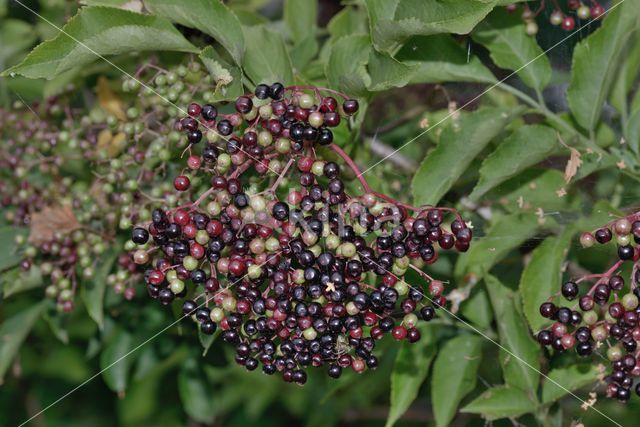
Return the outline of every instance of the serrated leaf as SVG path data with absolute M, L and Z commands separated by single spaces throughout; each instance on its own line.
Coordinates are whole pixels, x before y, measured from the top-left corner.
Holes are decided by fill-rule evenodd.
M 484 160 L 480 169 L 480 177 L 473 191 L 468 197 L 472 200 L 477 200 L 492 188 L 515 176 L 524 170 L 546 159 L 554 150 L 557 146 L 556 132 L 552 128 L 541 125 L 530 125 L 519 128 L 499 145 L 497 149 Z
M 536 232 L 539 226 L 536 216 L 532 213 L 505 215 L 498 217 L 494 220 L 484 236 L 475 241 L 468 251 L 460 255 L 456 264 L 454 275 L 458 280 L 465 279 L 469 281 L 478 280 L 511 251 L 519 246 Z
M 81 296 L 89 315 L 96 323 L 101 331 L 104 326 L 104 300 L 107 283 L 107 278 L 117 257 L 117 253 L 114 252 L 100 258 L 95 276 L 90 280 L 85 280 L 82 287 Z
M 182 367 L 178 374 L 178 390 L 183 407 L 186 413 L 195 420 L 202 423 L 208 424 L 212 423 L 217 411 L 217 404 L 214 391 L 207 379 L 206 375 L 202 369 L 198 360 L 190 358 L 183 362 Z
M 496 0 L 442 0 L 438 1 L 410 0 L 366 0 L 365 2 L 369 15 L 372 39 L 377 49 L 390 52 L 400 43 L 412 36 L 444 33 L 467 34 L 491 11 L 496 4 Z
M 5 320 L 0 327 L 0 384 L 4 383 L 4 377 L 21 345 L 46 307 L 46 301 L 43 301 L 25 310 L 20 312 Z
M 136 357 L 136 353 L 131 353 L 135 347 L 133 335 L 124 329 L 118 327 L 111 335 L 109 341 L 103 350 L 100 356 L 100 366 L 103 378 L 108 387 L 115 392 L 122 396 L 124 393 L 129 382 L 130 369 Z
M 479 414 L 488 421 L 491 421 L 503 418 L 515 418 L 535 410 L 535 405 L 528 397 L 526 393 L 516 388 L 505 386 L 496 386 L 489 389 L 460 410 L 464 413 L 472 413 Z
M 195 28 L 212 37 L 222 45 L 230 54 L 237 64 L 241 64 L 244 55 L 245 43 L 242 27 L 236 15 L 220 0 L 182 0 L 178 2 L 171 0 L 144 0 L 145 6 L 153 13 L 190 28 Z
M 281 35 L 262 26 L 255 26 L 253 27 L 243 27 L 243 30 L 246 43 L 246 48 L 243 63 L 243 67 L 247 76 L 255 85 L 263 83 L 270 84 L 278 81 L 286 86 L 293 83 L 292 65 L 283 40 Z
M 26 237 L 28 233 L 28 229 L 10 226 L 12 227 L 4 227 L 0 228 L 0 242 L 4 242 L 0 247 L 0 272 L 1 272 L 18 264 L 21 259 L 16 242 L 16 238 L 19 236 Z
M 353 35 L 342 37 L 334 42 L 331 48 L 329 58 L 325 65 L 325 73 L 329 82 L 332 87 L 354 96 L 362 96 L 368 93 L 367 88 L 371 82 L 368 74 L 366 68 L 371 50 L 369 37 L 365 35 Z
M 120 9 L 96 6 L 83 8 L 65 25 L 57 36 L 40 44 L 19 64 L 2 73 L 3 76 L 18 74 L 31 78 L 45 78 L 50 79 L 63 72 L 74 68 L 84 66 L 98 59 L 100 55 L 104 56 L 141 51 L 156 51 L 163 50 L 193 52 L 198 51 L 168 21 L 159 17 L 144 15 Z
M 515 387 L 525 392 L 531 401 L 537 401 L 536 394 L 540 378 L 540 361 L 541 353 L 539 344 L 533 340 L 521 311 L 521 303 L 518 295 L 504 285 L 495 276 L 487 275 L 485 279 L 485 284 L 493 306 L 501 344 L 507 351 L 501 349 L 501 358 L 505 381 L 507 385 Z
M 481 358 L 481 352 L 482 338 L 478 336 L 466 335 L 460 335 L 448 341 L 439 352 L 434 364 L 431 385 L 431 390 L 433 409 L 437 427 L 447 427 L 453 418 L 460 401 L 471 391 L 475 388 L 477 373 Z
M 403 342 L 396 358 L 393 370 L 391 376 L 391 390 L 389 414 L 386 423 L 386 427 L 391 427 L 401 417 L 418 395 L 419 390 L 426 377 L 433 359 L 436 353 L 436 345 L 433 326 L 429 325 L 425 325 L 419 329 L 422 335 L 420 340 L 416 343 Z
M 215 85 L 213 98 L 210 102 L 216 102 L 235 99 L 244 94 L 244 89 L 242 72 L 240 68 L 225 61 L 212 46 L 208 46 L 202 50 L 199 56 L 205 66 L 210 74 Z
M 582 387 L 594 384 L 597 380 L 599 372 L 597 366 L 592 364 L 584 365 L 586 364 L 579 365 L 575 364 L 566 368 L 557 368 L 550 371 L 547 379 L 543 380 L 542 393 L 542 402 L 545 404 L 551 403 L 561 398 L 569 393 L 569 391 L 573 392 Z
M 498 7 L 471 32 L 473 40 L 483 45 L 489 50 L 491 58 L 499 67 L 515 71 L 524 83 L 538 91 L 542 91 L 551 78 L 551 67 L 548 59 L 534 37 L 527 35 L 523 28 L 522 19 L 517 13 L 510 13 L 504 8 Z
M 474 159 L 520 110 L 509 110 L 498 108 L 485 108 L 468 114 L 462 113 L 461 117 L 453 126 L 450 122 L 442 132 L 438 146 L 427 154 L 413 178 L 411 186 L 415 205 L 435 205 L 445 195 Z
M 30 269 L 25 272 L 18 268 L 6 271 L 0 275 L 0 281 L 3 285 L 2 288 L 2 292 L 5 299 L 15 294 L 27 291 L 39 287 L 43 285 L 43 279 L 39 265 L 32 265 Z
M 305 0 L 285 0 L 283 10 L 284 19 L 294 40 L 304 40 L 309 34 L 314 35 L 316 30 L 316 25 L 318 10 L 317 2 Z
M 613 82 L 616 77 L 616 70 L 627 41 L 640 25 L 640 9 L 632 2 L 622 2 L 613 6 L 611 11 L 605 16 L 601 27 L 577 45 L 573 53 L 571 82 L 567 90 L 567 101 L 575 119 L 581 126 L 588 130 L 593 130 L 599 122 L 602 109 L 607 98 Z
M 535 332 L 539 331 L 549 322 L 539 314 L 539 306 L 560 289 L 561 281 L 561 267 L 571 242 L 574 231 L 573 227 L 569 226 L 558 236 L 549 237 L 539 246 L 533 252 L 532 258 L 524 270 L 520 281 L 519 288 L 522 298 L 523 310 L 531 328 Z
M 410 79 L 411 83 L 471 82 L 494 83 L 496 80 L 492 73 L 482 63 L 477 56 L 471 55 L 464 49 L 448 34 L 427 36 L 415 36 L 406 41 L 395 57 L 399 61 L 414 68 Z

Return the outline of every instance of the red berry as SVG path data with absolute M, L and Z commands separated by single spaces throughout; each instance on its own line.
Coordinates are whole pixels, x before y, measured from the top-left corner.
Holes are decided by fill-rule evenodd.
M 593 19 L 597 19 L 601 17 L 605 12 L 604 8 L 602 6 L 598 5 L 594 5 L 593 7 L 592 5 L 590 12 L 592 20 Z
M 202 159 L 198 156 L 193 155 L 188 158 L 187 164 L 190 169 L 195 170 L 199 169 L 202 163 Z
M 189 178 L 183 175 L 176 177 L 174 181 L 174 186 L 177 191 L 186 191 L 190 186 L 190 182 Z
M 200 105 L 196 103 L 192 103 L 188 106 L 187 113 L 190 115 L 188 116 L 195 117 L 201 114 L 202 109 Z
M 566 31 L 571 31 L 573 30 L 575 26 L 575 22 L 574 18 L 570 16 L 565 16 L 562 22 L 562 28 Z
M 392 331 L 392 335 L 394 339 L 400 341 L 404 339 L 407 335 L 407 329 L 402 326 L 395 326 Z

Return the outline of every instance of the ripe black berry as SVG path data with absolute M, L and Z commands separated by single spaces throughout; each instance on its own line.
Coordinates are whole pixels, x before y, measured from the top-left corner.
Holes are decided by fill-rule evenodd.
M 132 230 L 132 241 L 137 244 L 141 245 L 146 244 L 149 238 L 149 234 L 147 230 L 141 227 L 137 227 Z

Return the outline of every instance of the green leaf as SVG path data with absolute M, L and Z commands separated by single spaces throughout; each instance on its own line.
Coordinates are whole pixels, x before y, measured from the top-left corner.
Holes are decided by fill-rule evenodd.
M 285 21 L 294 40 L 303 40 L 309 35 L 315 35 L 318 10 L 317 2 L 305 0 L 285 0 L 283 12 Z
M 477 56 L 468 56 L 468 52 L 462 47 L 448 34 L 413 37 L 406 42 L 395 56 L 397 60 L 407 65 L 414 67 L 410 81 L 414 83 L 469 82 L 494 83 L 496 80 L 492 73 L 484 66 Z
M 559 368 L 551 370 L 548 375 L 548 378 L 543 381 L 542 392 L 542 402 L 545 404 L 551 403 L 561 398 L 569 393 L 569 391 L 573 392 L 578 389 L 585 386 L 590 385 L 596 382 L 599 374 L 597 366 L 590 364 L 575 364 L 565 368 Z
M 327 28 L 332 38 L 337 39 L 343 36 L 355 34 L 364 34 L 368 33 L 367 22 L 367 16 L 361 9 L 349 6 L 345 6 L 342 10 L 332 17 L 331 21 L 328 23 Z
M 505 382 L 508 386 L 513 386 L 525 392 L 529 396 L 529 400 L 537 401 L 536 393 L 540 378 L 540 361 L 541 353 L 539 344 L 533 340 L 521 311 L 521 303 L 517 294 L 505 286 L 495 276 L 487 275 L 485 279 L 486 289 L 488 290 L 494 311 L 499 333 L 501 345 L 509 351 L 501 350 L 501 356 Z
M 192 45 L 167 21 L 162 18 L 140 14 L 120 9 L 104 7 L 87 7 L 82 9 L 67 23 L 56 37 L 39 45 L 19 64 L 3 72 L 4 76 L 18 74 L 31 78 L 52 78 L 61 73 L 76 67 L 82 67 L 98 59 L 99 55 L 104 56 L 140 51 L 172 50 L 190 52 L 195 52 L 196 48 Z
M 443 0 L 437 1 L 411 0 L 366 0 L 365 3 L 368 11 L 373 42 L 377 49 L 390 52 L 399 44 L 404 42 L 407 38 L 417 35 L 429 35 L 443 33 L 468 34 L 496 5 L 496 0 Z
M 63 313 L 59 312 L 55 306 L 56 305 L 51 305 L 44 314 L 43 317 L 49 326 L 54 336 L 61 342 L 65 345 L 69 343 L 69 333 L 67 329 L 67 321 L 68 317 Z
M 199 57 L 207 69 L 215 83 L 215 90 L 212 102 L 228 101 L 236 98 L 244 94 L 243 78 L 241 69 L 237 66 L 232 65 L 227 62 L 218 54 L 213 47 L 208 46 L 200 53 Z
M 487 421 L 491 421 L 503 418 L 515 418 L 535 410 L 536 406 L 528 397 L 526 393 L 518 389 L 507 386 L 496 386 L 489 389 L 467 405 L 460 412 L 469 413 L 481 414 Z
M 499 134 L 506 125 L 519 110 L 510 110 L 495 108 L 485 108 L 469 114 L 463 113 L 458 122 L 445 128 L 442 132 L 438 146 L 428 154 L 419 167 L 412 181 L 412 191 L 415 205 L 435 205 L 445 195 L 474 159 L 487 145 L 493 138 Z
M 633 87 L 640 68 L 640 43 L 637 43 L 637 36 L 627 41 L 627 44 L 624 49 L 627 52 L 622 59 L 622 63 L 617 77 L 614 82 L 611 90 L 610 101 L 612 105 L 616 108 L 621 115 L 626 116 L 628 115 L 627 99 L 629 94 Z
M 601 27 L 596 31 L 577 45 L 573 54 L 571 82 L 567 90 L 567 100 L 570 108 L 577 122 L 587 130 L 593 130 L 599 122 L 602 109 L 616 75 L 616 70 L 627 41 L 640 25 L 640 9 L 632 2 L 622 2 L 612 8 L 605 18 Z
M 448 341 L 439 352 L 434 364 L 431 387 L 433 409 L 437 427 L 447 427 L 453 418 L 460 401 L 471 391 L 475 388 L 477 373 L 481 358 L 482 337 L 470 335 L 460 335 Z
M 198 337 L 201 344 L 203 348 L 202 357 L 206 356 L 210 348 L 220 334 L 222 329 L 217 329 L 213 334 L 209 335 L 205 334 L 198 328 Z
M 235 14 L 220 0 L 182 0 L 178 2 L 170 0 L 144 0 L 145 6 L 153 13 L 190 28 L 195 28 L 211 36 L 223 46 L 237 63 L 241 64 L 244 52 L 245 42 L 241 25 Z
M 492 200 L 500 200 L 504 207 L 508 209 L 512 212 L 533 211 L 540 207 L 547 211 L 560 210 L 565 208 L 568 202 L 569 196 L 560 197 L 555 193 L 566 185 L 564 179 L 563 173 L 557 170 L 552 170 L 548 169 L 544 170 L 530 168 L 490 191 L 486 197 Z
M 412 344 L 405 341 L 399 350 L 391 376 L 391 390 L 389 414 L 386 423 L 386 427 L 391 427 L 401 417 L 418 395 L 419 390 L 426 377 L 432 361 L 436 353 L 436 347 L 433 326 L 429 325 L 425 325 L 419 329 L 423 337 L 416 343 Z
M 243 27 L 244 35 L 246 43 L 246 48 L 243 62 L 245 73 L 255 85 L 263 83 L 270 84 L 276 82 L 282 82 L 285 86 L 293 83 L 292 66 L 283 40 L 281 35 L 262 26 L 257 26 L 253 27 Z
M 10 318 L 3 321 L 0 327 L 0 384 L 4 383 L 4 377 L 21 345 L 46 307 L 46 301 L 43 301 L 31 307 L 14 315 Z
M 16 243 L 16 238 L 19 236 L 26 237 L 28 230 L 27 228 L 19 228 L 11 226 L 12 227 L 4 227 L 0 228 L 0 241 L 2 244 L 0 247 L 0 272 L 18 264 L 22 257 L 18 253 L 18 247 Z
M 0 38 L 3 42 L 0 46 L 0 69 L 3 69 L 4 67 L 13 56 L 22 52 L 36 42 L 37 36 L 30 25 L 26 22 L 15 19 L 3 19 L 0 28 Z
M 367 88 L 371 91 L 380 91 L 389 89 L 393 87 L 402 87 L 407 85 L 414 71 L 412 67 L 400 62 L 386 54 L 371 50 L 367 66 L 367 70 L 370 80 Z
M 557 146 L 556 132 L 552 128 L 541 125 L 530 125 L 519 128 L 499 145 L 497 149 L 484 160 L 480 169 L 480 178 L 469 198 L 476 201 L 490 189 L 545 159 L 552 153 Z
M 524 270 L 520 282 L 519 287 L 522 298 L 524 313 L 533 331 L 537 332 L 547 324 L 548 320 L 543 318 L 539 312 L 539 306 L 560 289 L 561 281 L 561 267 L 569 248 L 574 231 L 572 227 L 568 227 L 558 236 L 550 237 L 534 250 L 531 260 Z
M 364 35 L 353 35 L 343 37 L 335 41 L 331 49 L 329 58 L 325 65 L 325 73 L 330 84 L 334 88 L 354 96 L 362 96 L 368 93 L 367 88 L 371 81 L 366 69 L 366 64 L 368 63 L 371 50 L 370 40 L 368 36 Z
M 104 326 L 104 299 L 107 282 L 107 278 L 117 257 L 117 253 L 114 252 L 101 258 L 98 268 L 93 279 L 83 281 L 81 293 L 81 297 L 86 307 L 89 316 L 97 323 L 98 327 L 102 330 Z
M 632 110 L 629 116 L 627 123 L 626 129 L 627 141 L 632 150 L 637 153 L 640 152 L 640 107 L 639 107 Z
M 485 273 L 489 272 L 494 265 L 499 262 L 512 250 L 518 247 L 535 233 L 539 226 L 537 217 L 532 213 L 524 213 L 499 216 L 494 220 L 484 236 L 475 241 L 468 251 L 460 255 L 456 264 L 454 275 L 458 280 L 473 281 L 480 279 Z
M 118 328 L 112 333 L 109 341 L 100 355 L 100 366 L 104 380 L 108 387 L 115 392 L 123 396 L 129 381 L 130 368 L 135 360 L 135 353 L 131 353 L 134 349 L 134 340 L 132 334 L 122 328 Z
M 522 19 L 518 14 L 507 12 L 506 8 L 498 7 L 488 17 L 479 24 L 472 34 L 473 40 L 483 45 L 489 50 L 491 58 L 499 67 L 515 71 L 524 83 L 538 91 L 542 91 L 551 78 L 551 68 L 549 60 L 536 41 L 535 37 L 528 36 L 523 29 Z
M 41 272 L 40 267 L 36 265 L 32 265 L 30 269 L 26 272 L 23 272 L 19 267 L 5 272 L 0 275 L 0 280 L 3 284 L 3 295 L 5 299 L 15 294 L 33 289 L 39 287 L 43 284 L 43 278 Z
M 491 330 L 493 318 L 493 313 L 487 294 L 484 289 L 474 287 L 471 291 L 469 297 L 460 304 L 460 314 L 471 323 L 481 330 Z
M 183 407 L 186 413 L 198 422 L 208 424 L 212 423 L 217 411 L 216 399 L 213 389 L 201 367 L 201 362 L 193 358 L 189 358 L 183 363 L 178 375 L 178 390 Z
M 300 73 L 306 76 L 306 66 L 315 58 L 318 53 L 319 46 L 315 35 L 309 34 L 309 35 L 294 45 L 294 47 L 289 51 L 292 64 L 298 74 Z

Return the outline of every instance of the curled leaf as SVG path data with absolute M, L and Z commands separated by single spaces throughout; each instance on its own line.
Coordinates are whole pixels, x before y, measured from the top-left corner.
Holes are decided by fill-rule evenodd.
M 566 165 L 564 175 L 565 183 L 569 183 L 576 174 L 578 169 L 582 164 L 583 162 L 581 158 L 581 154 L 576 148 L 569 147 L 570 153 L 570 158 Z
M 68 204 L 64 206 L 48 206 L 39 212 L 34 213 L 31 217 L 30 228 L 29 242 L 36 245 L 52 240 L 57 232 L 66 233 L 76 230 L 81 226 Z

